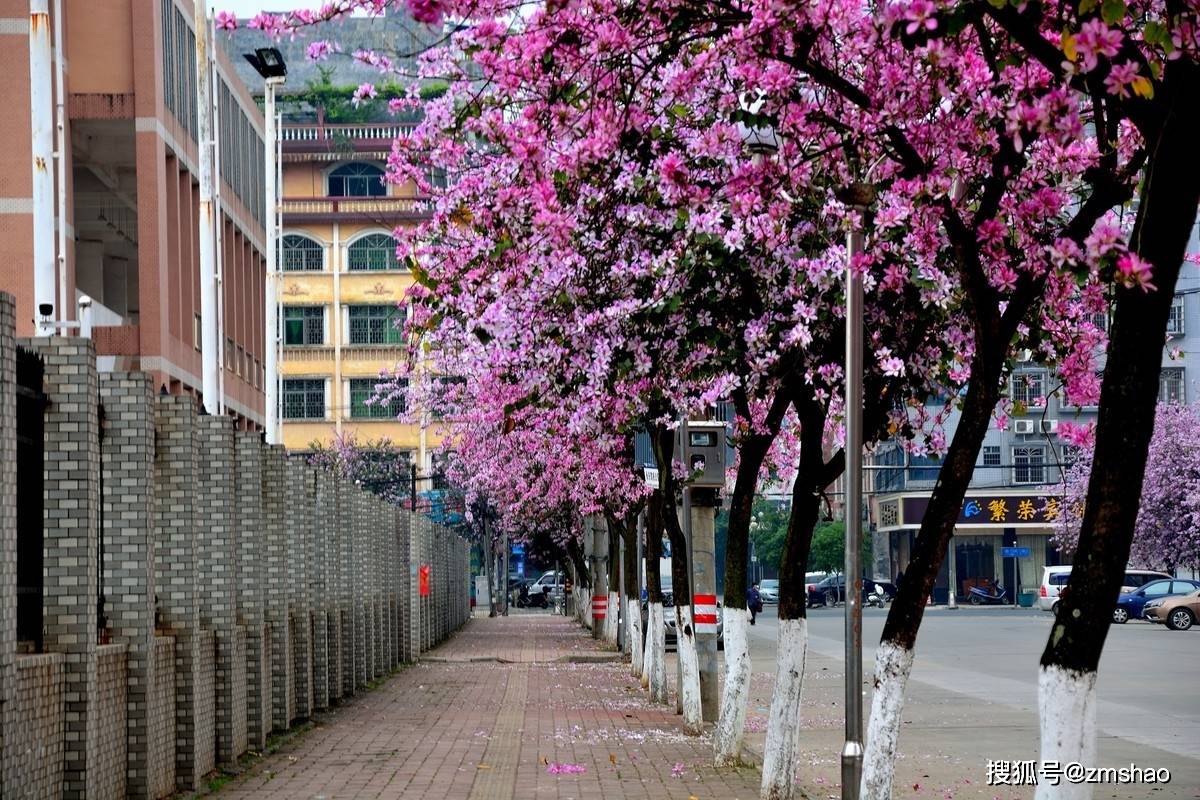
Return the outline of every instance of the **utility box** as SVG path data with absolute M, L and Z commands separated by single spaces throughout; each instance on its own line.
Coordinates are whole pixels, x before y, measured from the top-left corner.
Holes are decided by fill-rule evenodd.
M 681 459 L 688 469 L 691 487 L 721 489 L 725 484 L 725 472 L 728 466 L 727 434 L 726 423 L 721 421 L 710 421 L 694 422 L 688 421 L 687 426 L 687 443 L 682 442 L 682 425 L 676 432 L 676 452 L 681 455 Z

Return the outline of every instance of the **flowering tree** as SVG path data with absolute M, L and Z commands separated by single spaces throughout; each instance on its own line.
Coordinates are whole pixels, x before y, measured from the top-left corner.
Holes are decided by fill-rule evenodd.
M 413 487 L 410 469 L 411 462 L 408 454 L 385 438 L 372 441 L 360 442 L 352 435 L 338 435 L 328 447 L 314 441 L 312 446 L 313 452 L 308 460 L 310 465 L 330 470 L 339 476 L 357 483 L 395 505 L 409 506 Z
M 425 106 L 426 125 L 397 144 L 391 173 L 439 197 L 433 221 L 401 242 L 422 280 L 415 322 L 449 351 L 476 339 L 487 347 L 483 363 L 519 388 L 517 403 L 550 406 L 570 397 L 569 432 L 584 416 L 613 425 L 656 424 L 743 387 L 742 424 L 770 436 L 769 411 L 789 376 L 801 443 L 792 529 L 806 552 L 819 493 L 840 469 L 838 291 L 845 229 L 867 225 L 860 269 L 875 303 L 868 363 L 885 388 L 892 378 L 966 388 L 960 417 L 878 654 L 863 796 L 888 797 L 902 702 L 923 606 L 942 560 L 1014 348 L 1028 348 L 1059 368 L 1073 402 L 1095 400 L 1094 356 L 1104 337 L 1087 319 L 1117 298 L 1105 376 L 1096 462 L 1079 547 L 1089 585 L 1069 595 L 1082 614 L 1058 622 L 1043 662 L 1044 695 L 1076 699 L 1045 718 L 1078 720 L 1086 709 L 1113 591 L 1132 533 L 1161 344 L 1144 331 L 1162 329 L 1200 186 L 1189 143 L 1197 131 L 1195 5 L 1106 2 L 1050 12 L 1038 4 L 892 2 L 868 7 L 834 1 L 784 9 L 770 4 L 687 3 L 671 7 L 592 2 L 520 14 L 513 5 L 410 2 L 415 18 L 432 23 L 448 13 L 470 19 L 422 68 L 452 86 L 444 97 Z M 780 684 L 764 771 L 765 796 L 790 795 L 798 680 Z M 915 447 L 942 450 L 938 421 L 898 385 L 877 413 Z M 1071 760 L 1087 755 L 1089 735 L 1063 738 L 1052 721 L 1044 730 L 1044 757 Z M 423 179 L 430 164 L 451 170 L 456 182 L 443 193 Z M 357 6 L 380 10 L 387 1 L 346 0 L 325 6 L 325 19 Z M 1134 228 L 1114 214 L 1137 187 L 1141 196 Z M 307 22 L 294 17 L 259 21 L 269 31 Z M 774 139 L 777 152 L 765 159 L 746 146 Z M 673 497 L 673 471 L 664 468 L 663 501 Z M 392 99 L 398 111 L 416 102 L 411 96 Z M 921 343 L 923 331 L 938 341 L 932 352 Z
M 1160 404 L 1157 409 L 1153 436 L 1150 443 L 1131 554 L 1131 560 L 1139 565 L 1171 571 L 1180 567 L 1200 569 L 1200 456 L 1193 444 L 1200 439 L 1200 407 L 1193 405 Z M 1076 553 L 1092 465 L 1090 448 L 1072 467 L 1065 476 L 1063 505 L 1065 512 L 1059 521 L 1054 538 L 1057 546 L 1066 553 Z

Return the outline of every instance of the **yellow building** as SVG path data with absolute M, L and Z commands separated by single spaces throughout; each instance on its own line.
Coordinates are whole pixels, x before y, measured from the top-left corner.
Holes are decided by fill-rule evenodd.
M 399 323 L 405 314 L 404 295 L 414 278 L 397 261 L 391 231 L 398 225 L 418 223 L 426 213 L 412 187 L 392 187 L 383 181 L 386 158 L 403 124 L 385 122 L 356 124 L 286 124 L 282 127 L 282 224 L 280 240 L 279 279 L 283 344 L 280 362 L 282 442 L 290 450 L 309 450 L 314 443 L 328 444 L 338 435 L 353 435 L 359 443 L 386 438 L 408 453 L 425 475 L 432 469 L 430 452 L 438 443 L 434 424 L 403 424 L 395 418 L 402 409 L 364 402 L 372 397 L 381 370 L 393 368 L 405 356 Z

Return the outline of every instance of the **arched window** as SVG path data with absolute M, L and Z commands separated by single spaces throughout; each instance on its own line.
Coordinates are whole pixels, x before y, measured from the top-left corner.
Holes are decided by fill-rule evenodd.
M 348 249 L 348 270 L 356 271 L 392 270 L 401 268 L 396 257 L 396 242 L 389 234 L 368 234 L 351 243 Z
M 282 237 L 280 244 L 280 263 L 282 271 L 321 271 L 324 267 L 324 256 L 322 244 L 305 236 L 293 234 L 289 234 Z
M 386 186 L 384 182 L 384 170 L 372 164 L 364 163 L 351 163 L 338 167 L 329 173 L 328 197 L 386 197 Z

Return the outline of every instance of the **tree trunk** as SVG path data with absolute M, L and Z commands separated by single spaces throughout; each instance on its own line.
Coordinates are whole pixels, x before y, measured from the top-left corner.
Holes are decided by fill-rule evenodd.
M 618 647 L 619 637 L 619 628 L 621 616 L 621 593 L 618 579 L 618 568 L 621 563 L 620 558 L 620 545 L 619 524 L 616 528 L 611 524 L 606 524 L 608 541 L 608 559 L 606 563 L 608 580 L 607 613 L 604 629 L 605 642 L 614 647 Z
M 723 612 L 725 672 L 719 719 L 713 736 L 715 766 L 731 766 L 740 762 L 749 694 L 751 671 L 748 637 L 750 615 L 747 609 L 747 575 L 749 530 L 758 475 L 774 436 L 748 436 L 739 449 L 739 464 L 730 506 L 725 565 L 724 604 Z
M 672 599 L 675 611 L 678 676 L 677 712 L 683 714 L 683 729 L 687 733 L 699 736 L 703 729 L 697 644 L 691 609 L 690 565 L 676 501 L 676 482 L 673 473 L 675 431 L 664 426 L 654 426 L 650 432 L 659 471 L 663 500 L 662 517 L 671 548 Z
M 960 418 L 921 524 L 909 565 L 888 614 L 876 656 L 873 697 L 866 739 L 860 796 L 865 800 L 890 800 L 904 690 L 911 670 L 915 641 L 927 600 L 931 594 L 972 477 L 977 456 L 999 397 L 999 364 L 987 371 L 976 358 Z
M 639 533 L 637 522 L 638 515 L 636 512 L 626 519 L 621 531 L 624 548 L 622 574 L 623 593 L 626 612 L 624 617 L 625 623 L 625 652 L 631 657 L 631 674 L 636 677 L 641 677 L 641 663 L 643 645 L 641 619 L 641 610 L 638 584 L 637 541 Z
M 1157 138 L 1146 136 L 1150 155 L 1130 247 L 1153 266 L 1153 281 L 1158 290 L 1118 289 L 1102 389 L 1093 463 L 1072 573 L 1040 664 L 1041 759 L 1095 766 L 1095 685 L 1097 668 L 1130 552 L 1159 391 L 1163 338 L 1177 278 L 1200 201 L 1200 159 L 1195 146 L 1200 137 L 1200 68 L 1186 57 L 1168 63 L 1160 99 L 1164 112 Z M 1091 785 L 1079 784 L 1054 788 L 1054 798 L 1091 798 Z M 1038 785 L 1037 798 L 1051 798 L 1050 786 Z
M 791 511 L 780 565 L 779 632 L 776 677 L 770 710 L 763 759 L 761 793 L 762 800 L 788 800 L 792 797 L 798 744 L 800 704 L 807 650 L 806 589 L 804 581 L 813 531 L 819 515 L 821 495 L 826 485 L 820 478 L 822 462 L 819 444 L 815 449 L 803 442 L 801 446 L 800 468 L 793 486 Z
M 660 575 L 660 561 L 662 553 L 663 521 L 663 498 L 661 490 L 655 489 L 647 502 L 645 558 L 647 596 L 648 600 L 646 649 L 644 661 L 645 683 L 650 688 L 650 699 L 652 703 L 667 704 L 669 700 L 665 654 L 665 620 Z

